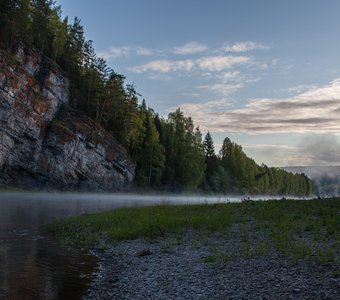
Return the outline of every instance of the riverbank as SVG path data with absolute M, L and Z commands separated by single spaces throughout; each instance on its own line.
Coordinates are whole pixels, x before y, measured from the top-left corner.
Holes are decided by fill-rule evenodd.
M 65 243 L 88 248 L 99 257 L 100 267 L 85 299 L 132 299 L 271 299 L 338 299 L 340 292 L 340 199 L 325 199 L 308 201 L 266 201 L 209 205 L 160 206 L 139 208 L 119 209 L 110 212 L 93 215 L 87 215 L 55 222 L 47 226 L 46 230 Z
M 99 299 L 262 299 L 339 299 L 340 291 L 340 280 L 338 270 L 334 265 L 320 265 L 301 260 L 295 262 L 287 259 L 275 250 L 262 255 L 240 253 L 233 258 L 227 258 L 220 255 L 226 251 L 237 253 L 238 248 L 242 242 L 234 238 L 227 239 L 215 236 L 194 237 L 189 233 L 178 243 L 175 237 L 152 242 L 146 242 L 142 240 L 126 241 L 113 245 L 105 251 L 95 253 L 100 259 L 100 266 L 87 294 L 84 298 L 88 300 Z

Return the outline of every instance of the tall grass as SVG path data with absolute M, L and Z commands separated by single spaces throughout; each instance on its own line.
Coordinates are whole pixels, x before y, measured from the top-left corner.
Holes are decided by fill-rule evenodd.
M 297 201 L 293 200 L 276 200 L 239 203 L 188 205 L 161 205 L 146 207 L 116 209 L 108 212 L 78 216 L 52 222 L 44 227 L 45 232 L 53 236 L 63 243 L 87 248 L 104 246 L 115 241 L 141 238 L 150 239 L 160 238 L 173 234 L 182 234 L 186 229 L 204 233 L 215 232 L 221 233 L 228 237 L 228 227 L 235 224 L 248 224 L 247 229 L 251 232 L 265 231 L 268 237 L 265 241 L 261 241 L 261 247 L 268 249 L 273 246 L 283 254 L 296 259 L 304 258 L 317 260 L 323 263 L 332 262 L 340 257 L 340 199 L 324 199 L 320 200 Z

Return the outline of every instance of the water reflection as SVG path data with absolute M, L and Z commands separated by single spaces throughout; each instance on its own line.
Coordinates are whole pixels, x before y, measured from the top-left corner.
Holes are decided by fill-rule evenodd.
M 80 299 L 86 290 L 86 287 L 90 280 L 90 276 L 82 278 L 81 274 L 91 274 L 96 262 L 94 258 L 89 256 L 79 255 L 60 249 L 51 243 L 42 239 L 38 240 L 25 240 L 21 238 L 14 238 L 9 241 L 5 242 L 5 250 L 1 244 L 1 279 L 0 283 L 1 289 L 1 298 L 6 299 Z
M 90 256 L 70 251 L 59 246 L 39 233 L 40 226 L 51 219 L 62 215 L 62 211 L 57 209 L 53 213 L 53 208 L 37 199 L 25 198 L 22 194 L 17 197 L 12 194 L 0 194 L 0 299 L 80 299 L 86 290 L 96 263 L 96 259 Z M 64 207 L 66 214 L 71 213 Z
M 46 237 L 41 236 L 39 229 L 41 225 L 54 219 L 87 212 L 95 212 L 123 206 L 135 206 L 165 203 L 202 203 L 234 201 L 240 201 L 240 198 L 210 197 L 196 197 L 145 196 L 127 195 L 97 194 L 90 194 L 26 193 L 4 193 L 0 194 L 0 299 L 80 299 L 85 293 L 96 264 L 95 258 L 69 249 L 62 248 Z

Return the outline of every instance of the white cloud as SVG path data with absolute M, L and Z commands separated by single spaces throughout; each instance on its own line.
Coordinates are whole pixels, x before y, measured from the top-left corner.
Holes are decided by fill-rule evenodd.
M 185 92 L 187 93 L 182 93 L 183 96 L 188 96 L 197 98 L 201 96 L 200 95 L 199 93 Z
M 231 45 L 227 45 L 223 47 L 222 48 L 223 51 L 228 52 L 245 52 L 253 50 L 261 50 L 268 49 L 270 48 L 259 43 L 248 41 L 244 42 L 237 42 Z
M 251 61 L 250 57 L 244 56 L 211 56 L 207 57 L 203 57 L 197 60 L 196 62 L 199 68 L 205 71 L 222 71 L 222 70 L 230 68 L 236 65 L 248 63 Z
M 283 144 L 242 144 L 243 148 L 254 149 L 277 149 L 292 150 L 296 150 L 300 148 L 294 146 Z
M 215 84 L 203 85 L 197 87 L 199 88 L 209 90 L 223 95 L 226 96 L 242 88 L 244 84 L 240 83 L 235 84 L 219 83 L 213 83 Z
M 225 96 L 229 95 L 239 90 L 245 86 L 246 84 L 256 82 L 260 80 L 259 78 L 251 78 L 249 79 L 239 71 L 234 71 L 230 72 L 220 72 L 214 77 L 216 78 L 215 82 L 198 86 L 198 88 L 202 88 L 222 95 Z
M 194 64 L 195 63 L 191 60 L 175 61 L 165 60 L 154 60 L 142 65 L 130 68 L 130 71 L 137 73 L 151 72 L 155 72 L 166 73 L 173 71 L 189 71 L 193 68 Z
M 271 66 L 275 66 L 279 63 L 279 59 L 273 59 L 271 62 Z
M 100 52 L 98 52 L 98 56 L 104 58 L 105 60 L 109 60 L 113 58 L 119 58 L 117 57 L 127 56 L 130 50 L 130 47 L 111 47 L 108 51 Z
M 315 88 L 317 87 L 314 85 L 296 85 L 298 86 L 294 86 L 284 90 L 282 91 L 286 91 L 290 93 L 302 93 Z
M 221 109 L 221 110 L 229 108 L 233 105 L 234 101 L 230 99 L 227 99 L 224 98 L 216 100 L 211 100 L 204 103 L 192 103 L 182 104 L 181 107 L 182 111 L 185 112 L 189 111 L 193 112 L 193 115 L 198 115 L 202 113 L 203 112 L 213 113 L 216 109 Z M 168 111 L 173 111 L 177 109 L 177 107 L 171 107 Z
M 238 71 L 234 71 L 232 72 L 228 72 L 220 73 L 218 76 L 219 79 L 223 82 L 235 81 L 236 80 L 240 78 L 241 77 L 241 73 Z
M 163 81 L 169 81 L 174 79 L 172 77 L 167 75 L 167 73 L 158 73 L 156 74 L 152 74 L 147 77 L 152 80 Z
M 114 46 L 109 48 L 109 50 L 100 52 L 98 52 L 98 56 L 103 58 L 108 61 L 115 58 L 125 57 L 129 55 L 129 54 L 133 54 L 141 56 L 149 56 L 154 54 L 154 50 L 143 47 L 137 46 L 132 46 L 114 47 Z
M 154 54 L 154 51 L 151 49 L 146 48 L 142 47 L 136 47 L 136 54 L 142 56 L 149 56 Z
M 194 62 L 191 60 L 186 60 L 184 61 L 177 61 L 175 64 L 175 71 L 180 70 L 188 71 L 192 70 L 192 69 L 194 66 Z
M 134 45 L 120 47 L 114 46 L 110 47 L 108 50 L 99 52 L 98 55 L 103 58 L 109 60 L 113 58 L 117 58 L 125 56 L 129 54 L 133 54 L 141 56 L 147 56 L 154 55 L 163 56 L 171 53 L 178 55 L 190 55 L 200 53 L 209 50 L 209 47 L 205 44 L 193 41 L 194 42 L 189 42 L 181 46 L 165 49 L 152 49 L 141 46 L 132 46 Z M 268 49 L 270 48 L 258 43 L 245 41 L 247 42 L 238 42 L 231 45 L 227 45 L 215 51 L 210 49 L 212 53 L 220 52 L 222 48 L 222 50 L 226 52 L 232 52 L 237 53 L 244 52 L 252 50 L 261 49 Z M 202 58 L 202 62 L 203 66 L 208 60 L 221 60 L 222 58 L 224 65 L 227 58 L 223 55 L 220 56 L 215 56 L 204 58 Z M 229 60 L 232 58 L 227 56 Z M 235 60 L 240 59 L 236 57 Z
M 263 64 L 259 64 L 258 67 L 263 70 L 267 69 L 269 66 L 268 64 L 264 63 Z
M 168 60 L 154 60 L 142 65 L 130 68 L 130 70 L 137 73 L 141 73 L 149 71 L 154 71 L 159 72 L 166 73 L 172 70 L 172 62 Z
M 318 88 L 313 88 L 308 91 L 289 98 L 281 99 L 253 99 L 244 107 L 230 110 L 222 109 L 218 106 L 212 108 L 195 103 L 185 104 L 181 106 L 184 112 L 192 117 L 197 124 L 204 130 L 217 131 L 238 132 L 254 134 L 255 133 L 277 133 L 281 132 L 296 133 L 340 133 L 340 78 L 333 81 L 329 84 Z M 197 105 L 200 105 L 201 110 L 197 110 Z
M 315 156 L 307 154 L 298 154 L 294 155 L 286 156 L 287 157 L 281 156 L 276 158 L 277 163 L 276 164 L 276 165 L 287 166 L 302 166 L 315 165 L 319 165 L 320 163 Z M 286 161 L 283 165 L 282 162 L 282 157 L 286 158 L 285 159 Z
M 191 71 L 194 67 L 204 71 L 221 71 L 225 69 L 230 68 L 234 66 L 250 62 L 250 58 L 245 56 L 212 56 L 210 57 L 205 57 L 194 60 L 189 59 L 187 60 L 169 60 L 165 59 L 159 60 L 154 60 L 142 65 L 132 67 L 128 70 L 138 73 L 151 72 L 149 71 L 167 73 L 173 71 Z
M 195 42 L 191 42 L 179 47 L 175 47 L 171 50 L 174 54 L 183 55 L 193 54 L 202 52 L 207 50 L 208 48 L 206 45 Z
M 246 78 L 245 83 L 253 83 L 258 82 L 262 79 L 260 78 L 255 78 L 251 79 L 247 79 Z

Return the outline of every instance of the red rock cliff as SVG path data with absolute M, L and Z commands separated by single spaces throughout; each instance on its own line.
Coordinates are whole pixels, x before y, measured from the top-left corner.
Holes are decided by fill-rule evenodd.
M 134 176 L 134 165 L 130 162 L 124 149 L 108 133 L 101 129 L 91 120 L 67 108 L 69 96 L 69 81 L 63 72 L 50 60 L 45 57 L 38 51 L 20 43 L 13 49 L 13 53 L 0 52 L 0 183 L 28 187 L 41 187 L 61 189 L 84 189 L 122 190 L 131 182 Z

